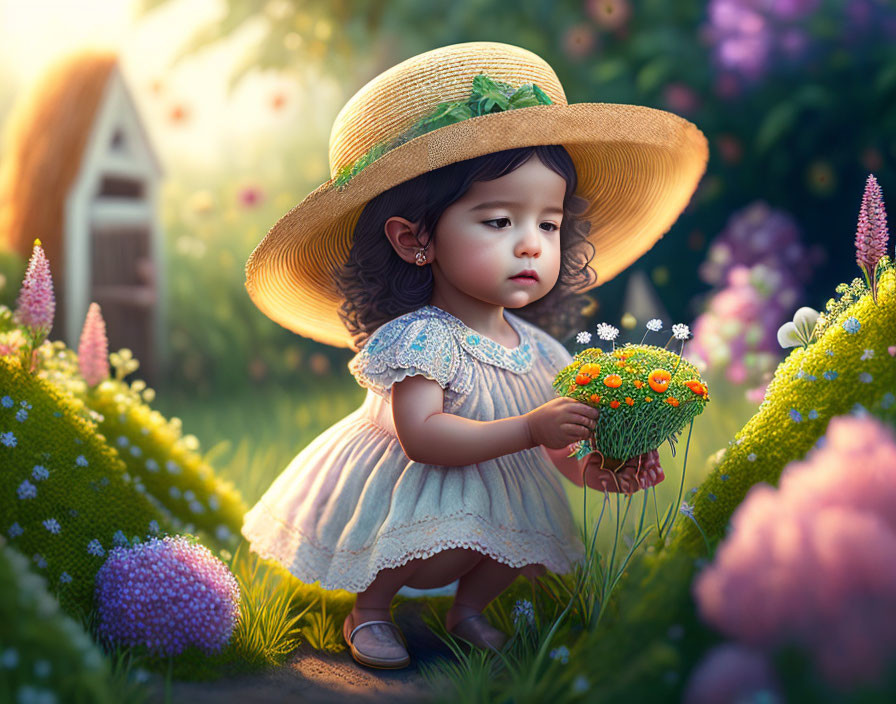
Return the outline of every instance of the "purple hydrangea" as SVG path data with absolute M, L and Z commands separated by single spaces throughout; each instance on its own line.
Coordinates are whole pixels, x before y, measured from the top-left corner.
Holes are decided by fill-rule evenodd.
M 152 654 L 167 656 L 180 654 L 188 647 L 195 646 L 207 653 L 219 651 L 227 644 L 238 621 L 240 593 L 237 581 L 226 566 L 205 547 L 182 536 L 168 536 L 164 538 L 151 538 L 146 542 L 130 547 L 114 547 L 96 577 L 96 597 L 100 634 L 104 639 L 126 645 L 144 645 Z

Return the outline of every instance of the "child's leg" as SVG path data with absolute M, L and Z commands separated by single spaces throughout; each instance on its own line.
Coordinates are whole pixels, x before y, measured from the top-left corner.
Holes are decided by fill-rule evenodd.
M 416 558 L 397 568 L 387 568 L 378 572 L 374 580 L 365 591 L 358 594 L 353 613 L 355 622 L 360 623 L 371 620 L 389 620 L 391 603 L 395 595 L 402 586 L 407 585 L 417 588 L 430 588 L 449 584 L 479 563 L 483 555 L 475 551 L 464 548 L 453 548 L 441 551 L 428 558 Z
M 462 619 L 482 612 L 488 604 L 514 582 L 517 576 L 523 571 L 524 567 L 512 567 L 483 554 L 479 564 L 460 578 L 454 602 L 446 615 L 445 624 L 447 629 L 451 630 Z

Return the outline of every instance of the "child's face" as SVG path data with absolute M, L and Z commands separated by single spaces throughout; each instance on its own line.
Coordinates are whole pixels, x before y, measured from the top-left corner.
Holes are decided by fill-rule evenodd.
M 434 282 L 434 296 L 451 300 L 467 297 L 509 308 L 519 308 L 543 297 L 552 289 L 559 277 L 561 256 L 560 233 L 566 184 L 564 178 L 547 167 L 534 154 L 529 160 L 512 172 L 494 180 L 474 182 L 465 195 L 446 209 L 438 222 L 431 252 Z M 524 270 L 534 270 L 538 280 L 513 278 Z M 506 205 L 486 205 L 494 201 L 505 201 Z

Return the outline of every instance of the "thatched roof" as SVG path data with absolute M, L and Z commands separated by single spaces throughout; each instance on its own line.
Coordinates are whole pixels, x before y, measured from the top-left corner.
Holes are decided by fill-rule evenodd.
M 65 201 L 79 171 L 84 150 L 109 77 L 117 62 L 117 55 L 109 51 L 86 50 L 68 57 L 52 67 L 16 104 L 9 117 L 4 133 L 3 161 L 0 165 L 0 247 L 15 250 L 27 260 L 31 253 L 34 239 L 40 238 L 56 281 L 63 272 L 61 256 Z

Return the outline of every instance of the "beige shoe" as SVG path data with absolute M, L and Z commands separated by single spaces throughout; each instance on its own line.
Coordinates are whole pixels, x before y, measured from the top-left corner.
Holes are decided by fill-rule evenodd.
M 456 624 L 450 633 L 478 647 L 500 650 L 508 640 L 507 635 L 490 625 L 485 616 L 480 613 L 463 619 Z
M 365 622 L 355 626 L 351 611 L 343 624 L 343 635 L 355 661 L 366 666 L 384 669 L 399 669 L 407 666 L 410 661 L 405 639 L 398 626 L 392 621 L 375 620 Z

